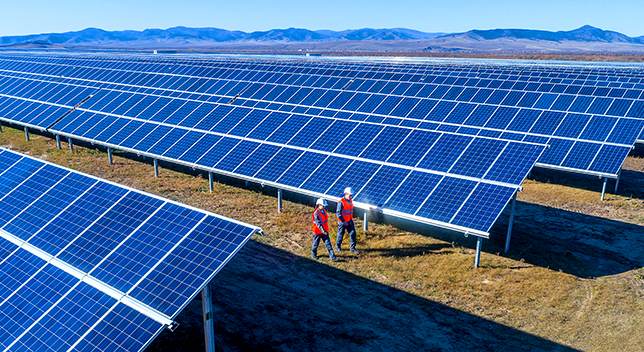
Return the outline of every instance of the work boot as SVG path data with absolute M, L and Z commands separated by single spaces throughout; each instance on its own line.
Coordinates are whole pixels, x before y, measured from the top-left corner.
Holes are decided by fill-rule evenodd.
M 359 254 L 359 251 L 357 249 L 353 248 L 352 249 L 351 247 L 350 252 L 355 254 Z
M 335 251 L 341 253 L 339 252 L 343 252 L 343 251 L 337 244 L 335 247 Z
M 330 259 L 332 263 L 333 262 L 337 262 L 340 260 L 336 257 L 334 257 Z
M 315 254 L 312 253 L 311 256 L 314 260 L 317 260 L 319 257 Z

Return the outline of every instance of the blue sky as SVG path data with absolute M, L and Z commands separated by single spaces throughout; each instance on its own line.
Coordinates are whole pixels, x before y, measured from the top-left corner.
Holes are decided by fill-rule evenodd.
M 605 29 L 614 30 L 632 36 L 644 36 L 644 24 L 640 16 L 644 11 L 644 1 L 638 0 L 576 0 L 539 0 L 535 1 L 505 0 L 409 0 L 390 1 L 372 0 L 327 0 L 318 2 L 302 0 L 232 0 L 228 1 L 186 0 L 179 1 L 161 0 L 28 0 L 16 1 L 2 0 L 0 15 L 0 36 L 72 31 L 92 27 L 108 30 L 159 28 L 163 29 L 176 26 L 201 27 L 214 27 L 234 30 L 253 31 L 292 27 L 336 30 L 365 28 L 386 28 L 401 27 L 430 32 L 463 32 L 471 29 L 520 28 L 552 30 L 569 30 L 588 24 Z

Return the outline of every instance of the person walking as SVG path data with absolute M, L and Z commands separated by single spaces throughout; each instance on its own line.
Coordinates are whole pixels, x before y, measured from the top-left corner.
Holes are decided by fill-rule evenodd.
M 318 259 L 317 253 L 317 249 L 319 245 L 320 239 L 322 239 L 326 247 L 330 257 L 330 260 L 334 262 L 338 261 L 338 260 L 334 253 L 329 236 L 328 217 L 326 210 L 327 203 L 325 199 L 319 198 L 316 202 L 316 208 L 313 214 L 313 227 L 314 237 L 311 252 L 312 259 Z
M 338 252 L 342 252 L 341 246 L 345 231 L 349 231 L 350 243 L 350 251 L 355 254 L 360 253 L 356 248 L 356 233 L 353 218 L 353 202 L 352 204 L 353 191 L 351 187 L 347 187 L 344 191 L 344 196 L 337 204 L 337 209 L 336 213 L 338 220 L 338 229 L 335 250 Z

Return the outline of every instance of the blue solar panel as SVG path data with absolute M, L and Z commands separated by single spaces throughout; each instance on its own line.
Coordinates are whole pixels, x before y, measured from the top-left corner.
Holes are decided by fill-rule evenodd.
M 367 185 L 376 170 L 415 168 L 430 174 L 447 172 L 460 179 L 483 178 L 488 182 L 510 183 L 516 189 L 529 170 L 532 158 L 539 158 L 537 165 L 603 175 L 616 175 L 621 162 L 611 152 L 621 157 L 643 126 L 636 120 L 621 118 L 633 111 L 636 89 L 626 99 L 627 88 L 638 89 L 633 85 L 610 86 L 606 76 L 622 69 L 616 66 L 607 71 L 584 67 L 574 68 L 576 80 L 562 80 L 557 74 L 568 71 L 555 65 L 523 65 L 471 60 L 459 62 L 407 62 L 403 64 L 368 60 L 306 60 L 235 57 L 182 58 L 178 60 L 162 57 L 91 55 L 84 57 L 62 54 L 58 60 L 64 65 L 83 69 L 68 74 L 75 79 L 55 81 L 40 75 L 32 75 L 17 86 L 33 81 L 76 92 L 89 87 L 89 75 L 100 76 L 102 91 L 60 122 L 61 132 L 68 131 L 69 119 L 77 126 L 91 125 L 70 134 L 151 156 L 184 162 L 194 166 L 304 191 L 335 197 L 340 183 L 355 182 L 354 188 Z M 34 62 L 31 55 L 23 55 L 15 60 L 29 63 L 23 70 L 45 72 L 59 67 Z M 340 160 L 340 165 L 353 156 L 361 159 L 351 163 L 346 176 L 331 160 Z M 524 143 L 551 143 L 548 152 L 539 157 L 541 147 Z M 8 84 L 15 79 L 0 71 Z M 157 126 L 145 121 L 170 123 Z M 83 111 L 94 114 L 90 122 Z M 196 96 L 196 92 L 207 92 L 212 95 Z M 341 177 L 340 182 L 325 179 Z M 607 89 L 596 88 L 605 82 Z M 120 116 L 105 116 L 108 111 Z M 19 91 L 7 90 L 20 97 Z
M 0 346 L 8 350 L 77 351 L 141 351 L 166 327 L 173 325 L 172 320 L 213 277 L 253 234 L 262 230 L 245 224 L 121 186 L 0 148 L 0 178 L 3 192 L 0 196 L 0 275 Z M 161 301 L 149 297 L 160 297 Z

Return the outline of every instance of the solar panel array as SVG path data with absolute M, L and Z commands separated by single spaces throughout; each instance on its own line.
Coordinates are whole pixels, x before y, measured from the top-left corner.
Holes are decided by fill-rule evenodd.
M 487 237 L 491 226 L 534 164 L 605 177 L 615 177 L 644 125 L 641 70 L 621 67 L 597 68 L 558 68 L 533 65 L 501 65 L 491 62 L 395 62 L 368 60 L 289 59 L 269 57 L 211 56 L 161 56 L 97 54 L 81 55 L 6 53 L 0 59 L 0 117 L 9 121 L 100 144 L 316 196 L 338 197 L 346 185 L 358 190 L 355 199 L 360 207 L 377 207 L 388 213 Z
M 79 58 L 72 60 L 66 57 L 63 63 L 26 64 L 19 60 L 9 67 L 10 71 L 48 73 L 59 79 L 61 75 L 77 83 L 108 88 L 121 88 L 126 91 L 151 92 L 153 87 L 162 96 L 191 98 L 225 103 L 236 97 L 235 104 L 275 111 L 292 112 L 359 121 L 374 121 L 394 126 L 404 126 L 429 130 L 447 131 L 548 144 L 552 147 L 539 161 L 539 165 L 615 177 L 624 159 L 643 127 L 640 119 L 644 114 L 640 78 L 608 79 L 598 73 L 567 74 L 565 79 L 525 67 L 462 68 L 443 65 L 390 65 L 343 62 L 312 62 L 230 59 L 203 62 L 192 59 L 155 61 L 148 59 L 114 58 L 110 60 Z
M 0 346 L 4 351 L 141 351 L 165 328 L 173 324 L 172 320 L 212 278 L 259 228 L 124 187 L 4 149 L 0 149 Z

